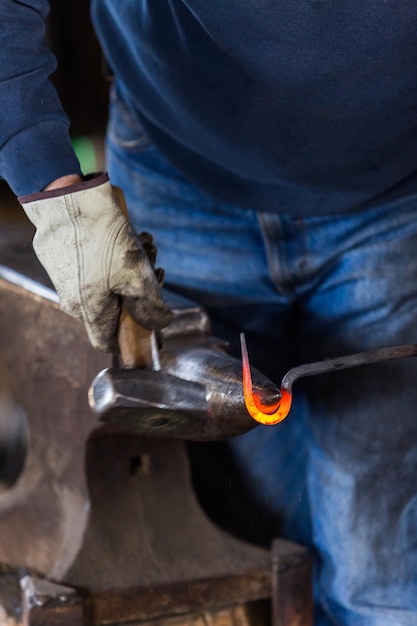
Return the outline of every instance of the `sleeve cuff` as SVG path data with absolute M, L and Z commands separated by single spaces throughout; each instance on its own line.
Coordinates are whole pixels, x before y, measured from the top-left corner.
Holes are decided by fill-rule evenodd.
M 69 174 L 75 174 L 82 175 L 78 159 L 73 149 L 66 124 L 55 120 L 49 120 L 33 125 L 10 138 L 0 149 L 0 174 L 6 181 L 16 196 L 23 196 L 43 190 L 52 181 Z

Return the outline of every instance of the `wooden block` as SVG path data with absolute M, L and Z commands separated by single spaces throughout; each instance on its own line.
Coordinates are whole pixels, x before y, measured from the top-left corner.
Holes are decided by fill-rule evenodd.
M 189 613 L 179 616 L 167 616 L 149 620 L 129 622 L 129 626 L 270 626 L 271 613 L 269 600 L 262 600 L 224 608 L 216 610 L 207 610 Z M 106 626 L 123 626 L 120 622 L 112 622 Z
M 297 545 L 279 540 L 274 540 L 272 548 L 272 626 L 313 626 L 312 570 L 312 557 L 306 549 Z

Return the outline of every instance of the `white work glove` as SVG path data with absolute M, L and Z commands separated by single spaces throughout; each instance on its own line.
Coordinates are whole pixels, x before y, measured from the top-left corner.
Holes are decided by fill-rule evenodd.
M 171 313 L 163 301 L 157 277 L 136 233 L 123 215 L 115 193 L 106 175 L 101 175 L 90 180 L 65 188 L 33 194 L 19 199 L 27 215 L 36 228 L 33 244 L 36 254 L 47 272 L 58 294 L 62 310 L 84 322 L 92 346 L 108 353 L 117 349 L 117 331 L 122 301 L 134 319 L 147 329 L 160 329 L 167 325 L 171 317 Z

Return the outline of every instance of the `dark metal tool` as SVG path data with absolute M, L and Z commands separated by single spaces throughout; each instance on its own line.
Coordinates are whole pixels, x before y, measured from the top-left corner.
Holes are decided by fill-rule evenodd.
M 331 358 L 294 367 L 287 372 L 282 379 L 281 388 L 287 391 L 291 391 L 293 384 L 299 379 L 303 377 L 338 371 L 344 369 L 373 364 L 384 361 L 417 356 L 417 344 L 407 344 L 405 345 L 368 350 L 362 352 L 343 356 L 335 358 Z

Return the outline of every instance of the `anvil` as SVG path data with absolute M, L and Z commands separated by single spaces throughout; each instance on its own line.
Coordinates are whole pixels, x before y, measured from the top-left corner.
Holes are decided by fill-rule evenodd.
M 25 624 L 121 624 L 270 599 L 273 579 L 270 550 L 245 543 L 214 526 L 199 505 L 193 489 L 184 438 L 213 439 L 240 433 L 254 425 L 249 415 L 241 413 L 242 390 L 237 391 L 241 362 L 232 360 L 224 343 L 212 337 L 207 314 L 193 303 L 179 299 L 169 302 L 174 311 L 173 325 L 166 330 L 160 355 L 162 376 L 176 378 L 189 390 L 175 411 L 175 386 L 160 395 L 161 407 L 144 392 L 145 410 L 132 420 L 103 419 L 89 407 L 88 391 L 96 375 L 114 367 L 111 357 L 92 349 L 81 323 L 61 311 L 56 294 L 31 250 L 32 229 L 6 224 L 0 234 L 0 354 L 13 386 L 18 425 L 5 421 L 1 442 L 8 458 L 16 457 L 16 463 L 8 465 L 7 475 L 0 472 L 3 488 L 0 498 L 0 563 L 19 572 L 24 584 L 27 612 L 40 611 L 39 621 L 27 619 Z M 304 614 L 311 608 L 310 557 L 304 549 L 277 539 L 274 580 L 279 580 L 277 612 L 285 611 L 286 619 L 279 624 L 311 623 L 294 619 L 301 596 Z M 74 588 L 82 601 L 85 616 L 64 621 L 64 609 L 77 606 L 64 591 L 58 591 L 55 602 L 37 601 L 35 590 L 49 587 L 30 584 L 30 575 Z M 218 398 L 215 382 L 219 375 L 223 382 L 233 380 L 232 396 L 226 398 L 231 413 L 223 426 L 219 420 L 225 387 L 221 385 Z M 48 621 L 43 612 L 57 608 L 56 621 Z M 0 573 L 0 608 L 4 589 Z

